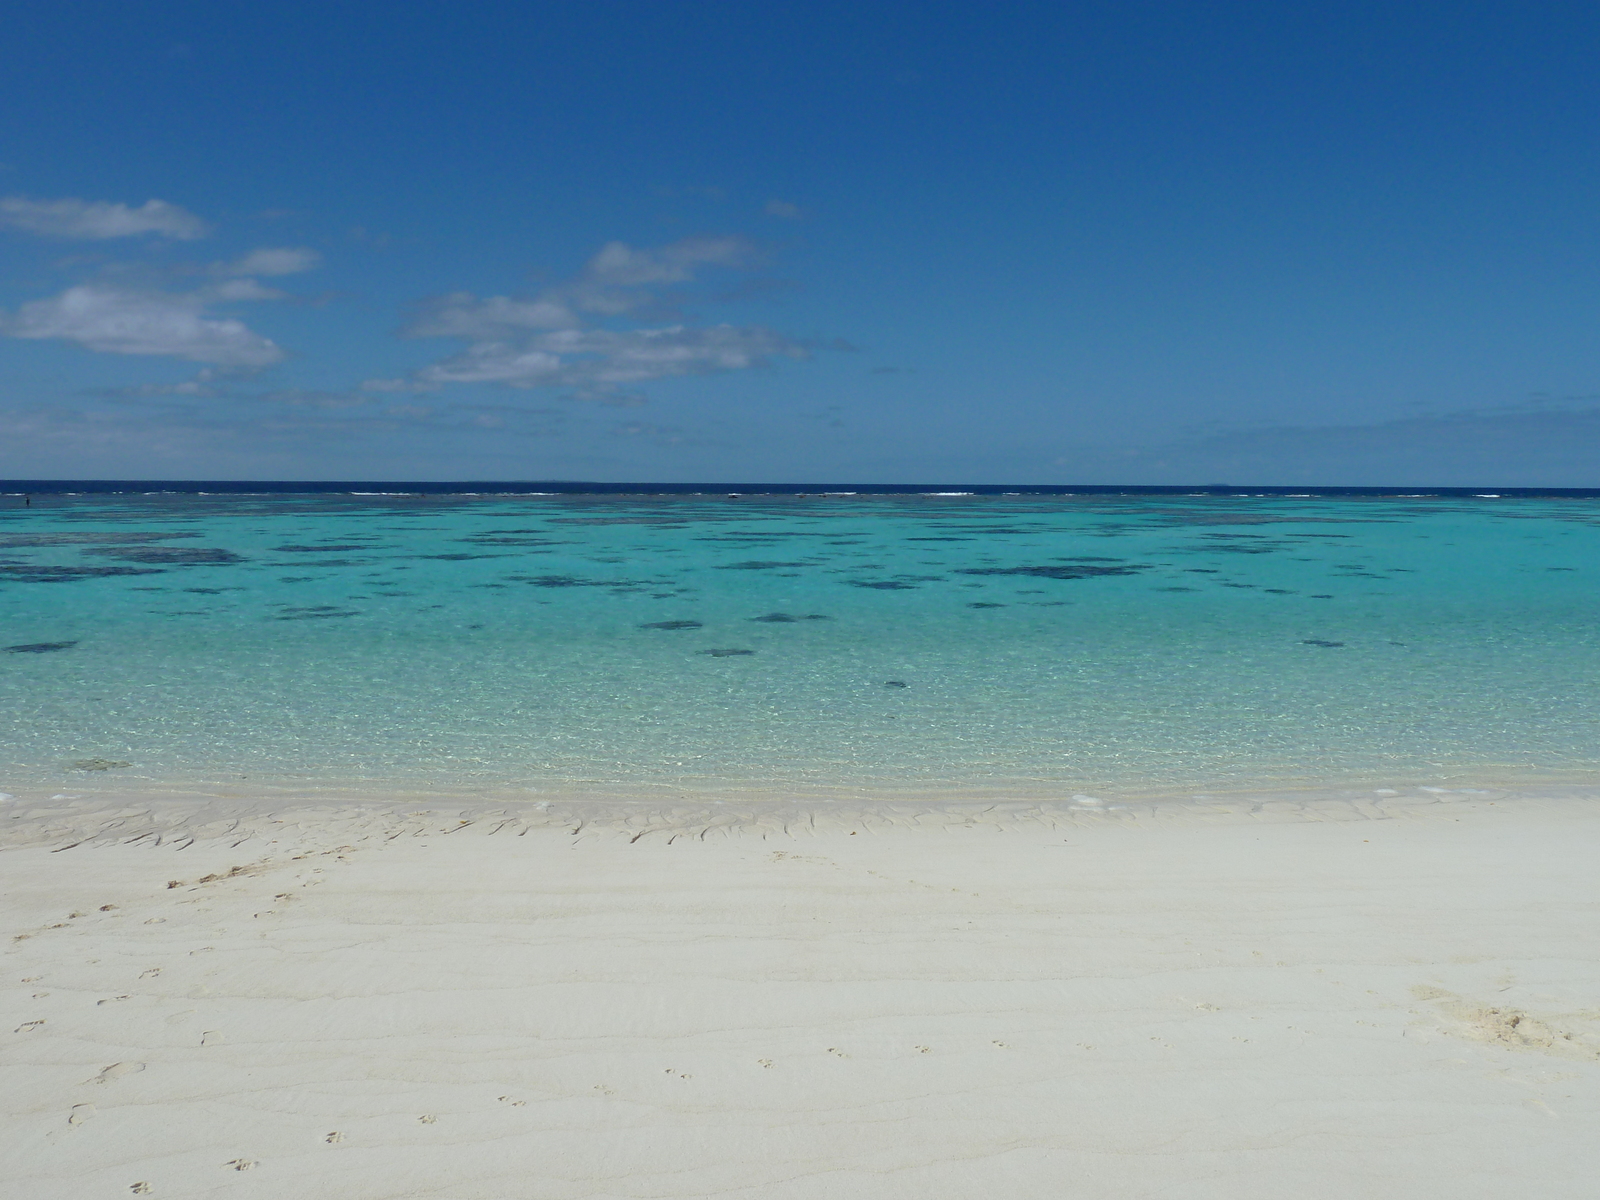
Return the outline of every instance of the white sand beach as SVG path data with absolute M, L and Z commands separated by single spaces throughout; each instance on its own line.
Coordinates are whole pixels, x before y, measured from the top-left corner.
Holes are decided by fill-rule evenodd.
M 351 805 L 190 818 L 134 804 L 8 802 L 0 861 L 5 945 L 0 1194 L 10 1200 L 85 1200 L 126 1196 L 284 1200 L 573 1200 L 593 1198 L 1217 1198 L 1583 1198 L 1600 1190 L 1600 804 L 1591 797 L 1411 794 L 1354 802 L 1070 809 L 741 811 L 716 823 L 684 813 L 515 815 Z

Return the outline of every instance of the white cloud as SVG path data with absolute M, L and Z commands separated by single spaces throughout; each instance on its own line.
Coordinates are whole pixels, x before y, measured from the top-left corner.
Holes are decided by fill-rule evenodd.
M 794 220 L 799 220 L 803 218 L 804 214 L 803 210 L 795 204 L 774 198 L 767 201 L 763 210 L 766 215 L 783 219 Z
M 776 356 L 806 357 L 805 347 L 763 327 L 694 327 L 681 323 L 655 328 L 612 329 L 599 326 L 596 321 L 661 306 L 660 285 L 689 283 L 703 267 L 744 267 L 756 261 L 756 248 L 743 238 L 690 238 L 655 249 L 636 249 L 618 241 L 606 244 L 575 279 L 527 299 L 452 293 L 429 303 L 405 331 L 411 337 L 457 337 L 470 343 L 464 351 L 418 370 L 406 379 L 370 380 L 362 386 L 372 392 L 429 391 L 450 383 L 491 383 L 520 388 L 569 386 L 588 398 L 607 398 L 621 386 L 662 378 L 739 370 L 764 365 Z
M 307 248 L 263 248 L 252 251 L 243 257 L 231 263 L 216 263 L 211 269 L 213 274 L 236 276 L 258 275 L 281 276 L 299 273 L 314 269 L 321 264 L 321 256 L 317 251 Z
M 192 240 L 206 237 L 210 230 L 201 219 L 184 209 L 155 198 L 136 208 L 124 204 L 68 198 L 48 201 L 12 196 L 0 198 L 0 226 L 48 237 L 71 239 L 100 240 L 153 233 L 176 240 Z
M 287 293 L 263 285 L 254 275 L 284 275 L 315 268 L 321 256 L 307 248 L 266 248 L 254 250 L 232 263 L 212 263 L 208 273 L 224 278 L 188 293 L 172 293 L 101 283 L 74 286 L 54 297 L 25 303 L 13 316 L 0 311 L 0 335 L 33 340 L 56 339 L 72 341 L 98 352 L 172 357 L 228 368 L 257 369 L 282 360 L 284 354 L 275 343 L 249 329 L 242 321 L 208 311 L 217 304 L 288 299 Z M 209 393 L 209 376 L 203 377 L 193 394 Z M 183 384 L 165 391 L 184 393 Z
M 0 314 L 0 333 L 15 338 L 69 340 L 96 351 L 119 354 L 164 356 L 228 367 L 261 368 L 283 359 L 281 348 L 234 318 L 206 315 L 206 307 L 219 300 L 276 298 L 279 294 L 259 287 L 253 280 L 238 280 L 220 287 L 184 294 L 132 291 L 96 284 L 71 287 L 57 296 L 24 304 L 12 318 Z

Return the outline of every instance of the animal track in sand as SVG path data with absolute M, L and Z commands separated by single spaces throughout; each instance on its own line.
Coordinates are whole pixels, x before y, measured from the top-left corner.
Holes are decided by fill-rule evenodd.
M 78 1126 L 94 1115 L 95 1105 L 88 1103 L 73 1105 L 68 1117 L 68 1126 Z
M 507 1103 L 511 1106 L 516 1107 L 522 1107 L 526 1105 L 526 1101 L 522 1100 L 512 1100 L 510 1096 L 501 1096 L 496 1099 L 503 1103 Z
M 140 1181 L 131 1185 L 130 1191 L 134 1194 L 149 1194 L 152 1190 L 151 1184 L 146 1181 Z
M 827 1053 L 831 1054 L 842 1059 L 850 1056 L 840 1049 L 832 1047 L 827 1048 Z
M 425 1124 L 434 1124 L 437 1120 L 437 1115 L 426 1114 L 418 1117 L 418 1122 Z
M 240 1172 L 252 1169 L 258 1164 L 254 1161 L 241 1158 L 239 1159 L 231 1160 L 224 1165 L 232 1170 Z
M 336 1131 L 332 1131 L 325 1135 L 324 1141 L 329 1144 L 336 1144 L 342 1142 L 343 1138 L 342 1132 Z

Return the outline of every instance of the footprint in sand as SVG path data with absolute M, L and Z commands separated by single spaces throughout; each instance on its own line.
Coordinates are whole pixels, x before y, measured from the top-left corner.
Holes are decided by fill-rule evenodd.
M 342 1142 L 343 1138 L 342 1132 L 336 1131 L 331 1131 L 324 1138 L 325 1142 L 329 1144 L 336 1144 Z
M 113 1081 L 125 1075 L 145 1071 L 145 1064 L 132 1062 L 119 1062 L 107 1066 L 92 1079 L 85 1082 L 97 1084 L 105 1084 Z
M 68 1119 L 68 1125 L 73 1126 L 80 1125 L 94 1115 L 95 1108 L 93 1104 L 84 1103 L 72 1106 Z
M 426 1114 L 418 1117 L 419 1123 L 428 1124 L 432 1124 L 436 1123 L 437 1119 L 436 1115 Z
M 142 1195 L 151 1193 L 152 1189 L 152 1185 L 146 1181 L 140 1181 L 131 1185 L 130 1191 L 134 1194 Z
M 255 1161 L 240 1159 L 231 1160 L 224 1165 L 232 1170 L 240 1172 L 252 1169 L 257 1165 Z

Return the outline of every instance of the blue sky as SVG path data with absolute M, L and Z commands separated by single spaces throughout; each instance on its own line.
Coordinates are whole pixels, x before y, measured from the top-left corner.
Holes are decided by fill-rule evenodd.
M 0 477 L 689 480 L 693 481 L 1600 485 L 1600 217 L 1595 8 L 1529 4 L 611 3 L 63 3 L 13 18 L 0 45 Z

